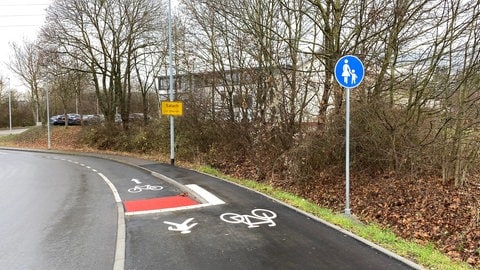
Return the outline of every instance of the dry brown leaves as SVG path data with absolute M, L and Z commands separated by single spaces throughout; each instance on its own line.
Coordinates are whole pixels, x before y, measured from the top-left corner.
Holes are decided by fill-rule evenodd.
M 410 239 L 423 244 L 427 243 L 433 243 L 446 254 L 456 260 L 462 260 L 475 267 L 480 267 L 480 186 L 468 184 L 460 189 L 449 184 L 444 184 L 438 179 L 399 179 L 388 177 L 378 177 L 374 179 L 364 176 L 351 177 L 351 204 L 352 213 L 359 216 L 364 222 L 373 221 L 391 229 L 402 238 Z M 337 181 L 319 181 L 304 194 L 321 204 L 340 210 L 344 207 L 345 192 L 344 187 L 344 180 L 336 176 Z

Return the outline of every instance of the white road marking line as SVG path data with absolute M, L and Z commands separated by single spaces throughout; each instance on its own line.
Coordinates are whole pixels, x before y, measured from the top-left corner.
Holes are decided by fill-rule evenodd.
M 117 202 L 118 221 L 117 230 L 117 235 L 115 255 L 113 270 L 124 270 L 125 260 L 126 232 L 125 218 L 124 213 L 123 204 Z
M 117 237 L 116 244 L 115 257 L 113 269 L 116 270 L 123 270 L 124 268 L 125 260 L 126 230 L 123 205 L 118 191 L 110 180 L 105 176 L 101 173 L 96 173 L 105 181 L 110 188 L 114 196 L 117 206 L 117 210 L 118 214 L 117 219 Z
M 142 182 L 137 179 L 131 179 L 131 181 L 137 183 L 135 184 L 140 185 Z
M 107 184 L 110 188 L 114 196 L 116 202 L 122 202 L 122 201 L 118 192 L 118 191 L 110 180 L 101 173 L 98 173 L 98 174 Z

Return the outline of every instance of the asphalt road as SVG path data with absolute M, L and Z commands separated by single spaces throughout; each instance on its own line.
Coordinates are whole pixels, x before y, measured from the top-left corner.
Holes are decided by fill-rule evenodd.
M 98 181 L 98 177 L 91 171 L 83 169 L 77 165 L 40 154 L 0 150 L 0 182 L 2 186 L 2 194 L 0 198 L 0 269 L 112 269 L 114 254 L 117 221 L 113 196 L 104 183 Z
M 19 152 L 0 149 L 0 180 L 6 190 L 0 198 L 0 236 L 2 240 L 0 247 L 0 265 L 9 269 L 229 269 L 406 269 L 419 268 L 415 264 L 380 251 L 367 244 L 316 219 L 255 192 L 224 181 L 184 169 L 137 159 L 121 158 L 122 163 L 102 158 L 44 153 Z

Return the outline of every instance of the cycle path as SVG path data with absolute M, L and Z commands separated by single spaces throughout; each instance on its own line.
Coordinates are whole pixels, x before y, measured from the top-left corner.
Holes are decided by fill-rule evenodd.
M 187 193 L 199 194 L 190 188 L 198 187 L 218 199 L 217 203 L 208 203 L 206 199 L 195 198 L 196 206 L 143 214 L 126 216 L 126 256 L 125 269 L 422 269 L 421 267 L 405 259 L 329 225 L 313 217 L 256 192 L 216 178 L 189 170 L 164 164 L 152 163 L 137 160 L 136 165 L 158 174 L 183 186 Z

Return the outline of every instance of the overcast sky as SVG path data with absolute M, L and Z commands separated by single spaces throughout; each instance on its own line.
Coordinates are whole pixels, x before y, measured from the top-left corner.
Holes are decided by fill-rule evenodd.
M 9 57 L 12 53 L 10 49 L 9 43 L 13 42 L 22 43 L 24 39 L 32 41 L 36 39 L 39 30 L 45 19 L 46 9 L 53 0 L 0 0 L 0 74 L 4 77 L 10 78 L 11 82 L 11 87 L 14 89 L 20 90 L 24 87 L 19 79 L 6 67 L 5 62 L 9 62 Z
M 8 69 L 5 63 L 9 63 L 9 59 L 12 54 L 9 44 L 15 42 L 20 44 L 25 40 L 34 41 L 37 37 L 39 31 L 45 20 L 46 10 L 53 0 L 0 0 L 0 76 L 10 78 L 11 84 L 11 88 L 21 91 L 26 91 L 26 88 L 18 77 Z M 174 9 L 178 0 L 171 0 L 172 6 Z

